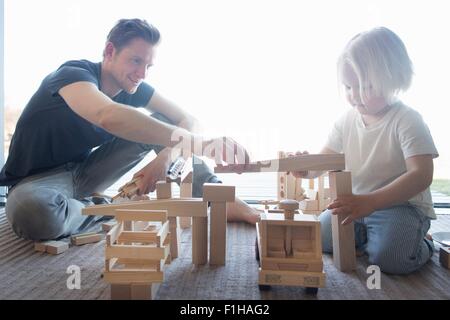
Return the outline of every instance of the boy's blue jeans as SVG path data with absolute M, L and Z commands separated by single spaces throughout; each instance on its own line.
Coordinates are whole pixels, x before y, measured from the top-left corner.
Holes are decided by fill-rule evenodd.
M 26 178 L 13 187 L 8 196 L 6 207 L 6 215 L 16 234 L 20 237 L 36 241 L 62 238 L 76 233 L 100 230 L 98 222 L 112 217 L 86 216 L 81 215 L 82 208 L 94 204 L 90 195 L 96 192 L 101 193 L 113 184 L 136 165 L 153 149 L 157 154 L 164 147 L 157 145 L 148 145 L 136 143 L 118 138 L 115 138 L 109 142 L 102 145 L 94 151 L 81 163 L 68 163 L 58 168 Z M 204 183 L 213 183 L 220 182 L 204 162 L 197 158 L 193 163 L 193 197 L 202 197 L 202 187 Z M 168 122 L 162 115 L 157 114 L 153 117 Z
M 430 227 L 430 219 L 419 212 L 415 207 L 408 205 L 399 205 L 372 213 L 370 216 L 362 218 L 354 223 L 355 235 L 355 245 L 358 250 L 364 250 L 368 256 L 368 262 L 372 265 L 376 265 L 380 267 L 381 271 L 392 274 L 407 274 L 419 269 L 430 259 L 433 253 L 433 245 L 431 241 L 424 239 L 425 236 Z M 331 210 L 326 210 L 320 215 L 323 253 L 332 253 L 331 214 Z

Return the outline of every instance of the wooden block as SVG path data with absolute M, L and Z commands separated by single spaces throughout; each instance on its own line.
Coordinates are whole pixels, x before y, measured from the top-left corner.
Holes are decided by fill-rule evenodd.
M 102 224 L 102 230 L 106 232 L 109 232 L 117 223 L 117 221 L 109 221 Z
M 46 252 L 47 245 L 55 241 L 45 241 L 43 242 L 36 242 L 34 243 L 34 247 L 35 251 L 42 252 Z
M 186 183 L 182 182 L 180 188 L 180 197 L 183 198 L 191 198 L 192 196 L 192 183 Z M 183 230 L 184 229 L 191 227 L 192 222 L 190 221 L 192 220 L 191 217 L 180 217 L 180 226 Z
M 111 284 L 110 287 L 110 292 L 111 300 L 130 300 L 131 298 L 131 284 Z
M 319 209 L 319 202 L 320 201 L 316 200 L 305 199 L 299 203 L 299 209 L 303 211 L 318 211 Z
M 116 219 L 122 221 L 140 221 L 163 222 L 167 221 L 167 210 L 156 210 L 134 209 L 128 209 L 115 209 L 115 215 Z
M 155 282 L 162 282 L 164 278 L 163 272 L 142 270 L 136 270 L 128 269 L 126 270 L 106 271 L 103 273 L 105 281 L 109 283 L 120 284 L 128 284 L 132 283 L 143 284 Z
M 172 183 L 167 183 L 163 181 L 159 181 L 156 183 L 156 187 L 157 199 L 168 199 L 172 198 Z
M 166 258 L 170 251 L 169 247 L 163 247 L 159 248 L 154 246 L 148 245 L 142 245 L 138 246 L 130 245 L 114 245 L 105 247 L 105 259 L 118 258 L 138 259 L 147 260 L 160 260 Z
M 260 268 L 259 275 L 259 284 L 266 285 L 275 285 L 292 286 L 313 287 L 317 288 L 325 286 L 325 272 L 299 272 L 295 271 L 273 270 L 264 270 Z
M 192 220 L 192 264 L 199 265 L 206 264 L 208 259 L 208 222 L 207 217 L 193 217 Z
M 296 195 L 295 193 L 296 189 L 296 178 L 291 174 L 290 174 L 286 176 L 287 181 L 286 182 L 286 193 L 287 199 L 295 199 Z
M 440 248 L 439 259 L 440 262 L 445 268 L 450 269 L 450 247 L 442 247 Z
M 101 205 L 90 206 L 82 209 L 82 215 L 104 215 L 115 216 L 116 209 L 137 210 L 165 210 L 168 212 L 168 216 L 194 216 L 205 217 L 207 214 L 207 203 L 202 200 L 204 199 L 165 199 L 161 200 L 146 200 L 126 203 Z
M 323 269 L 323 261 L 321 260 L 309 259 L 281 258 L 276 258 L 266 257 L 261 260 L 261 268 L 264 270 L 285 270 L 290 271 L 313 272 L 321 272 Z
M 188 170 L 184 170 L 181 176 L 181 183 L 191 183 L 192 185 L 193 179 L 193 172 Z
M 156 294 L 161 284 L 157 283 L 152 283 L 150 284 L 132 284 L 131 287 L 131 300 L 151 300 L 155 299 Z
M 222 184 L 205 183 L 203 186 L 203 200 L 213 202 L 235 202 L 235 186 L 224 185 Z
M 225 265 L 226 261 L 226 241 L 227 219 L 227 202 L 211 202 L 210 215 L 210 264 L 215 265 Z
M 69 244 L 65 242 L 59 241 L 52 241 L 46 245 L 46 252 L 51 254 L 56 255 L 60 254 L 68 250 L 69 246 Z
M 75 236 L 71 238 L 72 242 L 72 244 L 78 246 L 91 243 L 95 243 L 101 241 L 102 239 L 102 235 L 100 234 L 90 234 L 88 235 L 83 235 Z
M 268 160 L 255 162 L 248 164 L 243 172 L 277 172 L 300 171 L 307 171 L 312 170 L 317 171 L 340 170 L 345 170 L 345 158 L 343 154 L 309 154 L 307 155 L 301 155 L 288 158 Z M 217 173 L 232 173 L 236 172 L 236 165 L 230 165 L 226 166 L 218 165 L 213 172 Z
M 342 272 L 348 272 L 356 269 L 356 254 L 355 247 L 354 224 L 353 222 L 347 225 L 343 226 L 342 221 L 346 218 L 341 215 L 332 215 L 332 228 L 333 250 L 333 258 L 335 266 Z M 339 172 L 329 172 L 331 198 L 335 199 L 339 196 L 352 194 L 351 176 L 350 172 L 339 171 Z
M 106 245 L 109 246 L 113 245 L 117 240 L 120 234 L 123 230 L 123 222 L 120 222 L 117 224 L 107 233 L 106 238 Z
M 170 254 L 172 259 L 176 259 L 178 257 L 179 253 L 181 250 L 181 230 L 179 226 L 179 221 L 178 217 L 169 217 L 170 245 Z

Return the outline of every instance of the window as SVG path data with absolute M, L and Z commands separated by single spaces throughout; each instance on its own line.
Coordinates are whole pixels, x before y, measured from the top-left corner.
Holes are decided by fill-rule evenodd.
M 130 0 L 125 3 L 116 1 L 69 1 L 41 0 L 37 2 L 21 0 L 5 0 L 5 45 L 6 139 L 10 139 L 16 118 L 38 86 L 43 77 L 67 60 L 83 58 L 100 62 L 106 35 L 116 21 L 124 17 L 143 17 L 159 28 L 163 36 L 154 66 L 151 70 L 148 80 L 158 91 L 188 110 L 200 119 L 208 133 L 232 136 L 249 148 L 254 159 L 268 159 L 276 157 L 278 150 L 308 150 L 313 153 L 320 149 L 333 122 L 348 107 L 339 92 L 336 77 L 336 58 L 349 39 L 358 32 L 379 25 L 390 27 L 404 40 L 415 66 L 416 75 L 412 87 L 404 97 L 404 101 L 419 111 L 429 125 L 441 157 L 435 160 L 435 178 L 441 180 L 442 190 L 449 186 L 450 172 L 450 151 L 447 140 L 448 118 L 442 116 L 446 111 L 447 91 L 446 70 L 450 70 L 450 46 L 446 40 L 450 24 L 447 18 L 446 0 L 417 1 L 405 0 L 361 1 L 353 0 L 343 3 L 330 0 L 313 1 L 275 0 L 257 1 L 157 0 L 149 2 Z M 247 178 L 243 176 L 240 183 L 244 185 Z

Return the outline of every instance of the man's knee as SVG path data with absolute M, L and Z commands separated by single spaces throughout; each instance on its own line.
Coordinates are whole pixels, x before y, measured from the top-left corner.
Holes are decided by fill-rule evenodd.
M 67 202 L 63 195 L 54 195 L 47 197 L 44 194 L 34 193 L 19 198 L 9 197 L 6 208 L 6 213 L 9 221 L 13 229 L 18 236 L 30 240 L 47 240 L 57 238 L 64 234 L 64 214 L 60 215 L 61 210 L 64 210 Z

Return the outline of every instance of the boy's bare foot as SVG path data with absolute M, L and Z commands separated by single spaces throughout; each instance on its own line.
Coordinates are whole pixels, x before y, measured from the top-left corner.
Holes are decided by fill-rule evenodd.
M 227 214 L 227 222 L 237 222 L 242 221 L 251 224 L 255 224 L 259 221 L 260 217 L 260 213 L 238 198 L 237 197 L 234 203 L 228 203 Z

